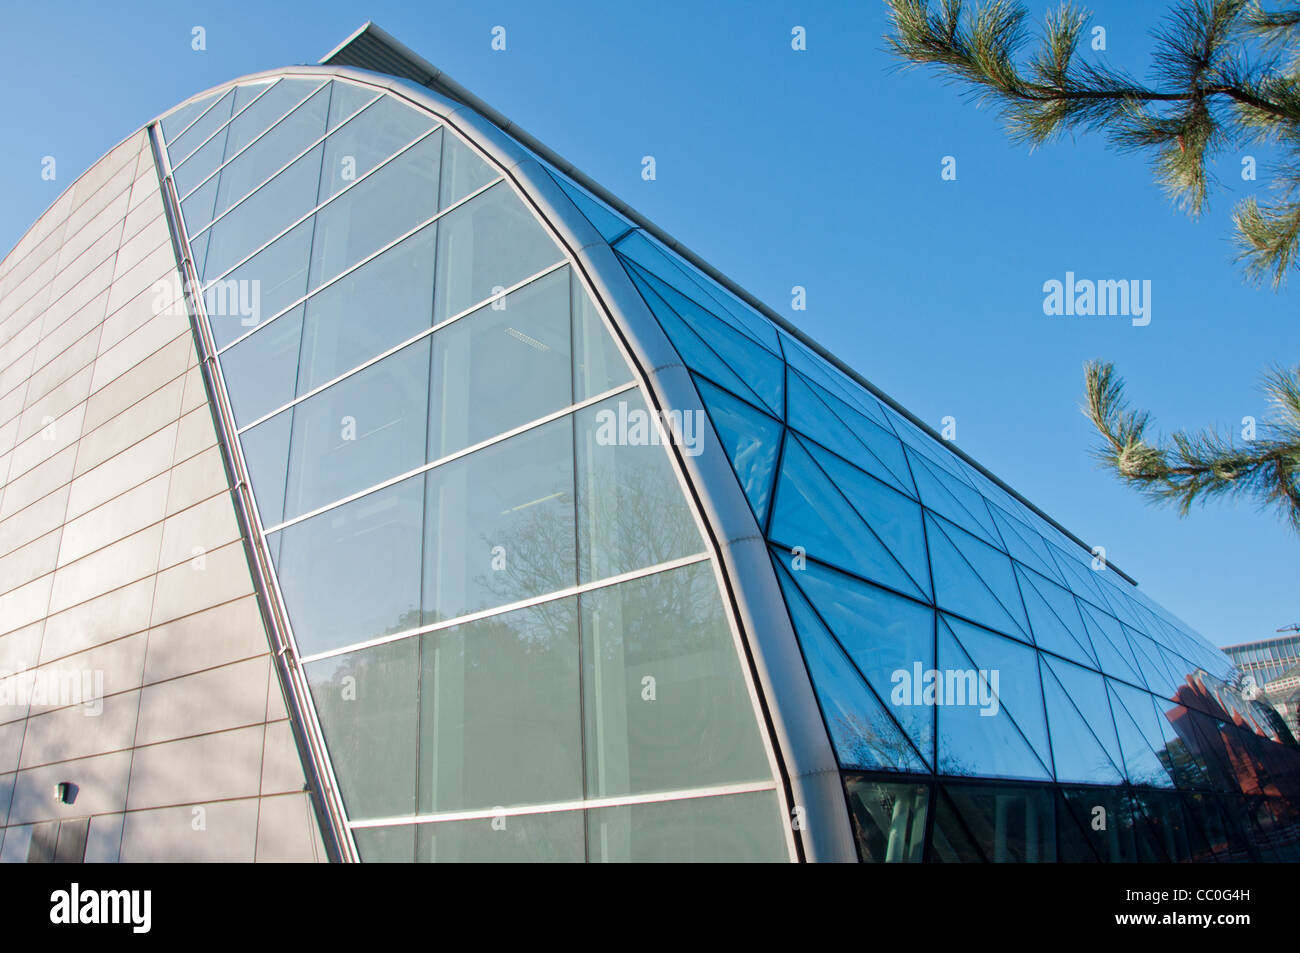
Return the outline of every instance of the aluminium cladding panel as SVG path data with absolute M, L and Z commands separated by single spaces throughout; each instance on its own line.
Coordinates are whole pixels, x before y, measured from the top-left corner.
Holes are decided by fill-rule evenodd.
M 788 786 L 787 794 L 805 859 L 821 861 L 857 861 L 837 765 L 764 541 L 719 439 L 712 432 L 703 452 L 694 457 L 672 447 L 721 556 L 725 587 L 744 633 L 749 661 L 758 681 L 766 716 Z M 662 411 L 688 413 L 703 406 L 688 371 L 607 244 L 537 160 L 502 131 L 471 108 L 401 82 L 389 82 L 389 89 L 416 99 L 427 97 L 446 122 L 482 147 L 530 199 L 573 254 L 595 294 L 615 318 L 616 331 L 645 378 L 654 401 Z M 369 82 L 378 82 L 371 74 L 357 74 Z M 337 74 L 346 76 L 353 71 L 341 67 Z
M 69 186 L 0 264 L 0 860 L 21 862 L 40 855 L 44 842 L 85 839 L 85 860 L 322 860 L 324 854 L 255 597 L 185 307 L 154 162 L 145 134 L 138 131 Z M 69 804 L 52 793 L 62 781 L 74 786 Z

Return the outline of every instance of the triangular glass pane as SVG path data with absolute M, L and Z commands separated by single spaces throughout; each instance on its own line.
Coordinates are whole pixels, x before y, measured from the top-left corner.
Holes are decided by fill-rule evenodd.
M 936 600 L 938 605 L 993 629 L 1029 641 L 1028 623 L 1025 619 L 1011 562 L 1007 556 L 952 524 L 926 513 L 926 526 Z
M 939 634 L 936 691 L 938 742 L 938 770 L 943 774 L 1051 780 L 1050 768 L 1016 723 L 1013 705 L 1021 711 L 1030 734 L 1045 752 L 1047 744 L 1034 650 L 998 636 L 981 634 L 974 627 L 940 616 Z M 955 638 L 954 625 L 975 648 L 973 655 Z M 988 644 L 998 638 L 1003 644 Z
M 1157 695 L 1170 699 L 1174 697 L 1176 686 L 1158 655 L 1156 644 L 1146 635 L 1134 631 L 1130 638 L 1130 643 L 1147 688 Z
M 1161 759 L 1157 755 L 1150 739 L 1124 703 L 1121 695 L 1123 688 L 1122 683 L 1107 680 L 1107 686 L 1128 782 L 1135 785 L 1153 787 L 1174 787 L 1173 780 Z M 1151 725 L 1148 717 L 1147 726 Z
M 611 241 L 634 226 L 628 221 L 556 170 L 547 169 L 547 171 L 565 193 L 574 203 L 582 214 L 606 241 Z
M 787 334 L 781 334 L 782 349 L 788 364 L 808 379 L 852 405 L 868 416 L 889 434 L 893 433 L 880 403 L 870 392 L 855 381 L 848 378 L 801 342 Z
M 885 465 L 907 493 L 911 486 L 910 470 L 901 442 L 892 434 L 847 403 L 810 380 L 809 385 L 823 403 L 873 455 Z
M 481 158 L 456 135 L 449 131 L 442 136 L 439 193 L 439 210 L 445 209 L 498 178 L 497 172 Z
M 1057 781 L 1119 785 L 1124 779 L 1118 764 L 1122 764 L 1105 690 L 1100 676 L 1079 667 L 1043 656 L 1042 678 Z M 1100 740 L 1090 725 L 1094 725 L 1107 741 Z
M 696 334 L 735 372 L 740 375 L 774 415 L 783 415 L 785 402 L 783 395 L 785 365 L 780 359 L 739 332 L 662 280 L 633 264 L 631 266 Z
M 376 97 L 376 93 L 372 89 L 337 80 L 332 83 L 331 96 L 327 127 L 331 131 Z
M 919 492 L 921 501 L 930 509 L 948 519 L 995 548 L 1002 549 L 1002 543 L 988 517 L 981 521 L 972 510 L 958 499 L 958 494 L 966 495 L 969 503 L 972 496 L 982 507 L 982 500 L 969 488 L 941 470 L 931 467 L 920 454 L 910 452 L 908 456 L 913 477 Z
M 215 93 L 209 96 L 179 107 L 162 119 L 161 123 L 164 140 L 170 143 L 194 120 L 215 101 L 219 93 Z
M 923 672 L 934 667 L 934 612 L 929 608 L 808 560 L 804 569 L 789 573 L 881 700 L 921 753 L 929 758 L 933 743 L 934 707 L 912 704 L 912 697 L 894 699 L 896 672 L 913 673 L 918 664 Z M 774 555 L 788 568 L 791 564 L 790 552 L 777 549 Z
M 927 773 L 930 769 L 860 675 L 848 657 L 814 613 L 782 564 L 777 560 L 776 568 L 794 626 L 841 768 L 870 770 L 879 769 Z
M 770 531 L 771 537 L 787 547 L 802 547 L 810 556 L 917 597 L 925 596 L 918 585 L 904 570 L 899 562 L 870 529 L 796 440 L 787 440 L 776 494 L 774 515 Z
M 891 552 L 925 594 L 931 593 L 928 560 L 925 546 L 922 508 L 910 498 L 904 496 L 830 452 L 813 443 L 805 443 L 800 439 L 801 444 L 835 484 L 866 523 Z
M 1043 649 L 1092 667 L 1097 667 L 1097 661 L 1091 653 L 1091 645 L 1084 632 L 1074 596 L 1049 580 L 1015 563 L 1016 572 L 1035 643 Z
M 651 240 L 642 230 L 638 229 L 619 241 L 616 246 L 618 252 L 702 304 L 712 302 L 705 309 L 717 313 L 737 330 L 775 354 L 781 354 L 776 330 L 769 320 L 699 273 L 675 255 L 670 253 Z
M 788 376 L 788 424 L 796 430 L 831 450 L 890 485 L 916 498 L 910 487 L 910 479 L 906 484 L 856 437 L 840 419 L 829 410 L 806 380 L 792 371 Z
M 1100 595 L 1096 581 L 1090 577 L 1094 571 L 1090 568 L 1090 564 L 1086 565 L 1080 560 L 1086 558 L 1081 551 L 1078 558 L 1062 553 L 1059 548 L 1051 547 L 1051 553 L 1068 587 L 1079 597 L 1095 604 L 1100 604 L 1104 601 Z
M 763 402 L 741 379 L 667 304 L 650 286 L 636 269 L 628 267 L 629 275 L 683 361 L 693 370 L 756 406 L 762 406 Z
M 780 445 L 782 428 L 780 423 L 733 395 L 697 377 L 695 382 L 707 413 L 714 426 L 760 526 L 766 526 L 766 515 L 772 492 L 777 455 Z
M 1170 676 L 1176 693 L 1187 684 L 1187 680 L 1190 673 L 1187 661 L 1178 656 L 1169 650 L 1157 645 L 1157 651 L 1165 665 Z
M 989 507 L 995 524 L 1010 555 L 1059 585 L 1064 582 L 1058 571 L 1052 563 L 1044 540 L 1018 520 L 1009 516 L 995 505 Z
M 1086 602 L 1082 600 L 1079 604 L 1098 659 L 1100 670 L 1104 673 L 1140 685 L 1145 684 L 1137 670 L 1136 661 L 1127 650 L 1127 641 L 1124 637 L 1118 621 Z

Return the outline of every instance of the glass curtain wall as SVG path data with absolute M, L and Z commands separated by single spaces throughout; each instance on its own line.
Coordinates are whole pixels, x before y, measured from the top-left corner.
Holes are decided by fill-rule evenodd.
M 163 118 L 162 130 L 256 505 L 356 843 L 364 860 L 786 860 L 787 846 L 772 768 L 706 546 L 632 373 L 562 251 L 504 178 L 452 129 L 393 96 L 338 79 L 295 76 L 233 87 Z

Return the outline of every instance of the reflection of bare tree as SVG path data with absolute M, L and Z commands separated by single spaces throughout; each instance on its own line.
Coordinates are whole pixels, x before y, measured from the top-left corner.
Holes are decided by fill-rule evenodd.
M 828 711 L 826 716 L 832 736 L 835 740 L 841 763 L 868 769 L 878 766 L 913 771 L 919 770 L 916 751 L 899 730 L 890 725 L 883 727 L 873 723 L 859 713 L 845 710 Z M 917 742 L 924 744 L 923 753 L 929 753 L 930 739 L 928 735 Z M 954 773 L 966 773 L 958 764 Z M 945 764 L 955 764 L 951 759 L 946 759 Z

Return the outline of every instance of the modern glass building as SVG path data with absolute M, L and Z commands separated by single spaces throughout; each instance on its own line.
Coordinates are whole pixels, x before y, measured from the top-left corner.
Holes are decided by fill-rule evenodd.
M 10 674 L 0 737 L 3 859 L 312 859 L 402 861 L 1219 861 L 1300 857 L 1300 748 L 1272 710 L 1242 696 L 1232 663 L 1062 528 L 759 302 L 392 38 L 368 24 L 318 66 L 270 70 L 194 96 L 126 141 L 66 193 L 0 265 L 0 550 L 0 622 L 0 661 Z M 51 699 L 45 685 L 67 671 L 103 675 L 99 692 Z

